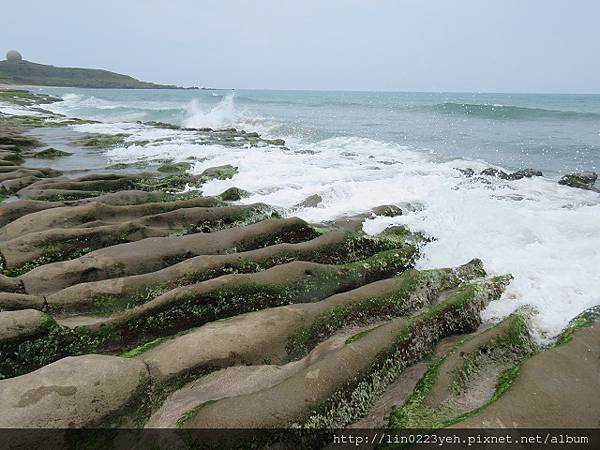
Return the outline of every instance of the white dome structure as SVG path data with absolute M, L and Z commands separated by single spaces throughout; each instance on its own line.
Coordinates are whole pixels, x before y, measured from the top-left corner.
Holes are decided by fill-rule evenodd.
M 18 51 L 14 50 L 9 50 L 6 54 L 6 60 L 9 61 L 22 61 L 22 56 Z

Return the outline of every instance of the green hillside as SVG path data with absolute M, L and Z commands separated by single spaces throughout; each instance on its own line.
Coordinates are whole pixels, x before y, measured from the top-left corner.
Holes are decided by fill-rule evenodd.
M 137 89 L 182 89 L 172 85 L 161 85 L 137 80 L 129 76 L 98 69 L 68 68 L 39 64 L 23 60 L 19 61 L 0 61 L 0 83 L 5 84 L 73 87 L 92 88 L 114 88 Z

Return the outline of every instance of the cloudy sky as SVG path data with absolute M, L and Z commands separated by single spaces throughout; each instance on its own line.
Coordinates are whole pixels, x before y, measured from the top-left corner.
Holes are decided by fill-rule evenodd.
M 232 0 L 104 0 L 95 2 L 64 0 L 42 1 L 20 0 L 3 4 L 0 13 L 0 42 L 6 49 L 17 48 L 27 60 L 63 66 L 100 67 L 155 82 L 218 87 L 285 89 L 516 92 L 567 92 L 600 93 L 600 0 L 270 0 L 254 1 Z

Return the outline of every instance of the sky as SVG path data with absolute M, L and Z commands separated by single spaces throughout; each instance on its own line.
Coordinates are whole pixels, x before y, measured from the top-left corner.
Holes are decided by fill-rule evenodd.
M 600 0 L 271 0 L 254 1 L 232 0 L 104 0 L 95 2 L 64 0 L 43 1 L 21 0 L 2 4 L 0 15 L 0 50 L 17 49 L 30 61 L 61 66 L 102 68 L 130 75 L 146 81 L 191 86 L 261 89 L 499 92 L 600 93 Z

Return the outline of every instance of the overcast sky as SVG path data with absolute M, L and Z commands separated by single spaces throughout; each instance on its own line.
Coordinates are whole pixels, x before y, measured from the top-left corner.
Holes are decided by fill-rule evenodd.
M 142 80 L 187 85 L 245 88 L 422 91 L 531 92 L 567 92 L 600 93 L 600 0 L 273 0 L 253 1 L 231 0 L 104 0 L 92 2 L 78 0 L 20 1 L 4 2 L 0 9 L 0 39 L 5 51 L 11 48 L 20 50 L 26 60 L 63 66 L 97 67 L 131 75 Z

